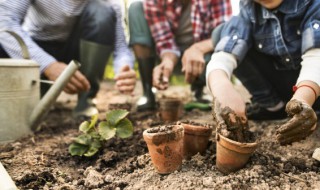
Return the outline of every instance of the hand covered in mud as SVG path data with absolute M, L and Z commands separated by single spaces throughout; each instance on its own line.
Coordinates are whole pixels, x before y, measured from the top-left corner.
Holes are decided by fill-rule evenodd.
M 289 101 L 286 106 L 286 111 L 288 115 L 292 117 L 289 121 L 282 125 L 280 127 L 276 132 L 277 133 L 276 137 L 280 144 L 283 145 L 290 144 L 290 143 L 302 140 L 309 136 L 316 129 L 317 121 L 317 117 L 315 113 L 311 107 L 307 104 L 298 100 L 294 99 L 290 101 Z
M 248 129 L 248 122 L 246 118 L 238 116 L 231 108 L 227 106 L 222 108 L 220 103 L 218 102 L 216 98 L 214 98 L 214 102 L 213 115 L 214 119 L 217 123 L 217 132 L 226 137 L 233 140 L 240 142 L 244 142 L 245 140 L 244 138 L 245 134 L 244 134 Z

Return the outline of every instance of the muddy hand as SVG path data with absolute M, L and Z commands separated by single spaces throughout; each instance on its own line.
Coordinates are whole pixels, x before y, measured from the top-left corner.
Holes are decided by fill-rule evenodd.
M 310 135 L 316 129 L 317 121 L 317 117 L 315 113 L 311 107 L 307 104 L 303 102 L 294 99 L 290 101 L 289 101 L 286 106 L 286 111 L 288 115 L 292 117 L 289 121 L 282 125 L 276 132 L 276 137 L 280 144 L 283 145 L 290 144 L 293 142 L 299 141 L 304 139 Z
M 215 99 L 213 113 L 214 118 L 218 125 L 217 129 L 219 133 L 228 138 L 236 140 L 240 142 L 244 142 L 244 130 L 247 130 L 248 126 L 248 123 L 246 119 L 238 116 L 237 115 L 231 108 L 227 107 L 221 108 L 221 104 Z

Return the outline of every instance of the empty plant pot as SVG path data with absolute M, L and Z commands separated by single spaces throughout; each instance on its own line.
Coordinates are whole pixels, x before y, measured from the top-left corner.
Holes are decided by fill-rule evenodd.
M 251 143 L 242 143 L 235 141 L 232 140 L 221 135 L 217 133 L 216 136 L 216 143 L 217 141 L 216 150 L 216 165 L 219 171 L 220 171 L 225 174 L 230 174 L 228 173 L 234 172 L 244 167 L 252 153 L 256 150 L 258 143 L 255 142 Z
M 198 154 L 196 153 L 204 154 L 208 145 L 209 139 L 212 133 L 212 126 L 200 124 L 200 123 L 191 122 L 187 121 L 189 122 L 183 122 L 179 123 L 184 127 L 184 156 L 186 159 L 190 159 L 193 155 Z
M 177 98 L 161 98 L 159 102 L 160 112 L 160 116 L 163 121 L 171 122 L 173 121 L 177 121 L 179 118 L 182 112 L 182 105 L 183 105 L 181 100 Z
M 157 173 L 162 174 L 167 174 L 172 172 L 181 168 L 183 157 L 183 142 L 184 130 L 183 126 L 179 125 L 166 125 L 147 129 L 143 132 L 143 137 L 147 145 L 150 156 Z

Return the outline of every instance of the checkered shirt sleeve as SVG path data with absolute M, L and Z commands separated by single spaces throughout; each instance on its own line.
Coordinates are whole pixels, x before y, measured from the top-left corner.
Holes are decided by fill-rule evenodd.
M 174 33 L 178 26 L 179 20 L 181 13 L 182 9 L 182 5 L 178 1 L 172 0 L 145 0 L 143 4 L 144 8 L 145 16 L 150 28 L 152 36 L 155 42 L 156 46 L 157 53 L 161 55 L 163 52 L 170 51 L 175 52 L 179 57 L 180 53 L 176 43 L 174 39 Z M 195 42 L 210 38 L 212 30 L 218 25 L 226 21 L 231 17 L 232 13 L 231 5 L 230 0 L 192 0 L 191 17 L 191 21 L 193 29 L 193 36 Z

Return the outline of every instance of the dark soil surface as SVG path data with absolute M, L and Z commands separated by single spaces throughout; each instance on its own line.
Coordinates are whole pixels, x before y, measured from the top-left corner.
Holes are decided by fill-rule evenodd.
M 16 184 L 21 189 L 43 189 L 64 190 L 73 189 L 77 190 L 98 189 L 174 189 L 280 189 L 320 189 L 320 163 L 312 158 L 312 154 L 316 147 L 320 147 L 320 131 L 319 127 L 307 140 L 287 146 L 281 146 L 274 140 L 276 126 L 286 121 L 250 122 L 251 130 L 258 136 L 259 146 L 250 159 L 245 168 L 228 175 L 224 175 L 217 170 L 215 164 L 215 133 L 212 134 L 206 153 L 202 155 L 197 154 L 190 160 L 184 160 L 181 170 L 168 175 L 160 175 L 155 172 L 145 143 L 141 133 L 148 128 L 162 124 L 158 112 L 145 113 L 132 111 L 129 116 L 134 125 L 134 135 L 127 139 L 114 138 L 105 143 L 102 151 L 92 158 L 72 156 L 67 151 L 73 137 L 79 135 L 78 126 L 83 120 L 74 120 L 71 115 L 76 100 L 74 96 L 62 95 L 42 123 L 39 130 L 32 135 L 8 144 L 0 145 L 0 160 Z M 97 98 L 97 104 L 103 118 L 109 103 L 131 103 L 136 101 L 140 94 L 141 85 L 136 88 L 136 96 L 130 97 L 119 95 L 110 82 L 104 82 Z M 179 120 L 187 120 L 202 123 L 206 123 L 215 126 L 211 113 L 197 110 L 184 112 Z M 183 101 L 189 101 L 191 94 L 188 86 L 175 86 L 164 92 L 181 97 Z

